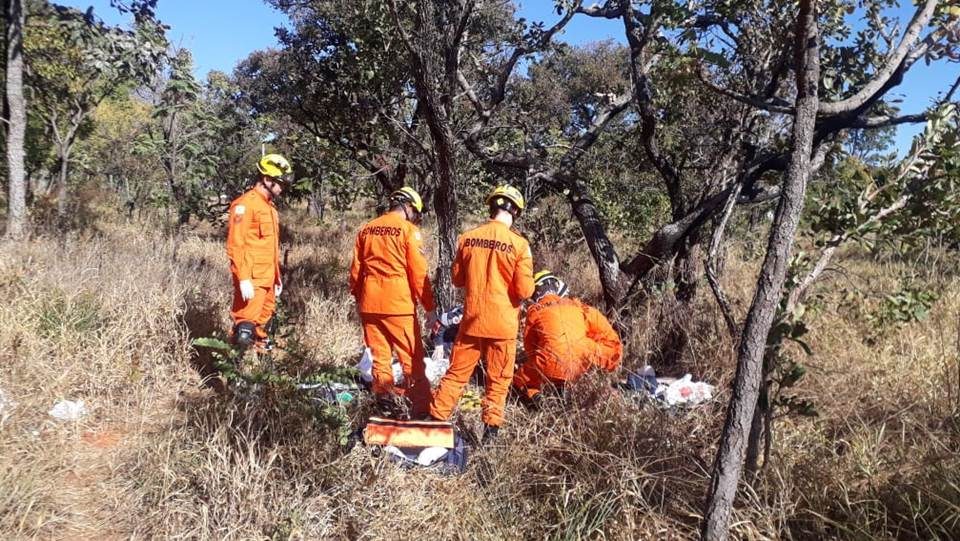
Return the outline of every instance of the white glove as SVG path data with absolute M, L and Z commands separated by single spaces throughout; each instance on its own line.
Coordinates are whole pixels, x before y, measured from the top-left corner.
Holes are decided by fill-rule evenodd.
M 255 294 L 254 286 L 251 280 L 241 280 L 239 283 L 240 293 L 241 291 L 241 296 L 244 301 L 248 301 L 254 298 Z
M 281 295 L 283 289 L 283 285 L 281 281 L 281 283 L 274 284 L 275 296 L 278 297 Z

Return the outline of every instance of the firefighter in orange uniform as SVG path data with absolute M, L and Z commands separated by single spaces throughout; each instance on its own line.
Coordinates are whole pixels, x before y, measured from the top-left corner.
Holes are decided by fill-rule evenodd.
M 257 165 L 259 175 L 255 186 L 232 202 L 229 209 L 227 248 L 234 288 L 234 295 L 231 313 L 234 323 L 233 338 L 236 343 L 244 347 L 255 344 L 269 348 L 270 344 L 265 326 L 272 317 L 276 306 L 276 296 L 280 295 L 282 288 L 279 261 L 279 220 L 273 199 L 281 194 L 288 183 L 283 178 L 291 172 L 291 166 L 285 158 L 277 154 L 267 154 L 260 159 Z
M 373 390 L 380 400 L 390 404 L 395 395 L 404 395 L 410 400 L 412 417 L 426 414 L 430 399 L 430 384 L 425 375 L 424 350 L 419 321 L 415 310 L 418 301 L 428 313 L 435 309 L 433 294 L 427 271 L 427 263 L 422 250 L 422 238 L 418 227 L 423 209 L 423 202 L 419 194 L 410 187 L 404 187 L 390 195 L 388 212 L 364 225 L 357 235 L 349 279 L 350 290 L 357 301 L 363 327 L 364 340 L 373 358 Z M 404 388 L 396 389 L 391 367 L 392 353 L 396 354 L 403 370 Z
M 465 289 L 464 314 L 451 352 L 450 367 L 441 380 L 431 403 L 430 413 L 435 419 L 446 420 L 451 416 L 475 367 L 481 358 L 485 361 L 485 395 L 482 404 L 482 419 L 485 425 L 483 442 L 493 439 L 504 420 L 504 408 L 514 370 L 520 306 L 534 291 L 531 251 L 527 240 L 510 229 L 526 203 L 519 191 L 511 186 L 500 186 L 485 199 L 490 211 L 490 221 L 465 233 L 458 239 L 458 250 L 452 266 L 452 281 L 455 286 Z
M 559 390 L 567 383 L 577 379 L 594 365 L 608 371 L 614 371 L 620 364 L 622 353 L 622 345 L 618 335 L 604 315 L 594 308 L 574 299 L 566 298 L 567 286 L 550 271 L 540 271 L 535 276 L 534 302 L 527 310 L 524 331 L 524 349 L 527 359 L 517 371 L 512 384 L 525 397 L 536 405 L 542 397 L 541 391 L 548 384 Z

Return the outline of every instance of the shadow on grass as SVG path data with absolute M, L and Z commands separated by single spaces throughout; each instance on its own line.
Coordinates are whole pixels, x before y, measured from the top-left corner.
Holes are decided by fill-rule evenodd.
M 187 308 L 183 316 L 183 320 L 188 330 L 188 338 L 190 342 L 198 338 L 217 336 L 223 334 L 220 325 L 220 315 L 217 307 L 207 299 L 202 297 L 195 297 L 187 301 Z M 190 358 L 191 367 L 200 375 L 203 385 L 214 390 L 219 393 L 224 393 L 226 389 L 225 385 L 215 364 L 214 351 L 208 348 L 190 346 L 193 353 Z

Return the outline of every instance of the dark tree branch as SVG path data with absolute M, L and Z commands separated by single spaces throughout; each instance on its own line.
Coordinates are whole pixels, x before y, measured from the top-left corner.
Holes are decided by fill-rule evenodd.
M 928 118 L 928 113 L 915 114 L 899 116 L 879 116 L 855 119 L 849 122 L 846 127 L 860 129 L 874 129 L 888 127 L 902 124 L 927 122 Z
M 711 90 L 736 101 L 755 108 L 775 113 L 792 115 L 794 111 L 793 107 L 786 104 L 781 100 L 773 98 L 766 100 L 758 97 L 747 95 L 725 88 L 718 86 L 709 80 L 709 75 L 706 71 L 706 67 L 701 64 L 701 68 L 698 72 L 698 76 L 701 82 Z
M 630 65 L 634 99 L 640 114 L 640 131 L 642 144 L 646 155 L 662 177 L 672 204 L 675 211 L 680 205 L 682 197 L 681 191 L 682 177 L 679 171 L 669 158 L 661 152 L 656 141 L 657 117 L 653 104 L 653 89 L 643 58 L 647 53 L 647 48 L 659 25 L 658 17 L 652 13 L 645 28 L 641 29 L 632 11 L 624 10 L 622 18 L 628 43 L 630 47 Z

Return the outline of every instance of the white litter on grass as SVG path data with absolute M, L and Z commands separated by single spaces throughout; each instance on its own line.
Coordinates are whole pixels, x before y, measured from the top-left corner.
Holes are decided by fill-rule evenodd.
M 405 453 L 395 446 L 389 445 L 384 447 L 384 451 L 406 462 L 414 462 L 422 466 L 429 466 L 435 463 L 447 455 L 449 449 L 442 447 L 428 447 L 421 450 L 415 460 L 412 459 L 412 456 Z
M 681 378 L 666 385 L 661 385 L 657 390 L 656 395 L 664 400 L 669 406 L 680 405 L 697 405 L 703 403 L 712 399 L 714 390 L 713 386 L 704 382 L 693 382 L 690 373 Z
M 16 407 L 16 403 L 10 398 L 2 388 L 0 388 L 0 428 L 12 414 L 13 409 Z
M 444 355 L 444 351 L 442 346 L 436 346 L 432 356 L 424 358 L 426 376 L 431 384 L 437 384 L 449 368 L 450 364 L 449 358 Z M 367 383 L 371 383 L 373 379 L 372 375 L 373 361 L 369 348 L 365 348 L 364 352 L 356 367 L 360 374 L 361 379 Z M 394 361 L 392 364 L 392 371 L 395 384 L 399 384 L 403 382 L 404 378 L 402 368 L 399 362 Z
M 365 348 L 362 356 L 356 367 L 360 374 L 361 379 L 366 383 L 370 383 L 374 380 L 372 376 L 373 360 L 372 355 L 369 348 Z M 392 365 L 392 370 L 395 384 L 400 384 L 403 380 L 403 374 L 402 367 L 398 362 L 394 361 Z
M 77 421 L 88 413 L 83 400 L 76 401 L 62 400 L 54 405 L 54 406 L 48 413 L 50 416 L 62 421 Z
M 372 372 L 373 362 L 372 355 L 369 348 L 365 348 L 361 358 L 356 367 L 360 373 L 360 377 L 364 382 L 368 383 L 372 382 Z
M 449 451 L 449 449 L 442 447 L 429 447 L 422 450 L 419 454 L 417 459 L 417 463 L 423 466 L 428 466 L 436 462 L 446 456 Z
M 450 360 L 444 354 L 444 346 L 435 346 L 432 356 L 424 359 L 426 376 L 431 384 L 437 384 L 450 367 Z

